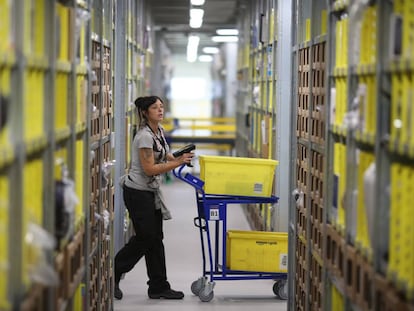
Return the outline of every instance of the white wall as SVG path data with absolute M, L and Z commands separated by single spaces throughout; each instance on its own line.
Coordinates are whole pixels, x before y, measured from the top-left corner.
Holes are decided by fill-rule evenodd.
M 211 88 L 210 63 L 205 63 L 197 62 L 191 63 L 187 62 L 185 55 L 175 55 L 173 58 L 173 79 L 171 85 L 171 117 L 177 118 L 184 117 L 211 117 Z
M 226 61 L 226 79 L 225 90 L 226 94 L 225 99 L 225 106 L 224 108 L 225 116 L 230 117 L 236 117 L 236 104 L 237 82 L 237 43 L 228 43 L 225 45 Z

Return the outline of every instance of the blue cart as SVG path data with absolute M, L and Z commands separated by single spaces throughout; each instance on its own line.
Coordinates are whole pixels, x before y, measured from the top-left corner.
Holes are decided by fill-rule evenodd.
M 212 300 L 214 296 L 214 291 L 215 281 L 224 280 L 241 280 L 270 279 L 275 280 L 273 287 L 274 294 L 283 300 L 287 300 L 287 273 L 261 272 L 231 270 L 226 267 L 227 204 L 271 203 L 272 204 L 277 203 L 278 197 L 274 196 L 268 197 L 257 197 L 225 195 L 206 194 L 203 189 L 204 181 L 188 173 L 183 172 L 185 165 L 183 165 L 173 171 L 175 176 L 195 188 L 198 216 L 194 218 L 194 225 L 199 228 L 203 265 L 203 275 L 197 280 L 192 283 L 191 288 L 192 293 L 196 295 L 204 302 L 208 302 Z M 210 228 L 210 223 L 215 224 L 212 225 L 213 233 Z M 221 244 L 221 258 L 219 257 Z M 220 223 L 222 228 L 220 231 Z

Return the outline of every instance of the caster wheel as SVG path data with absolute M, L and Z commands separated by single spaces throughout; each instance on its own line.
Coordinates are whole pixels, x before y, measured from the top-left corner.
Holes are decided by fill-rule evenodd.
M 277 296 L 278 296 L 278 292 L 279 284 L 280 281 L 276 281 L 273 285 L 273 289 L 272 287 L 273 293 Z
M 287 291 L 288 291 L 287 281 L 285 280 L 278 280 L 273 286 L 273 291 L 276 296 L 283 300 L 287 300 L 288 299 L 288 295 Z
M 206 280 L 205 277 L 200 277 L 198 280 L 194 281 L 191 285 L 191 290 L 194 295 L 198 296 L 201 290 L 204 288 Z
M 212 300 L 214 296 L 214 291 L 210 290 L 206 287 L 204 287 L 199 293 L 199 297 L 202 302 L 208 302 Z

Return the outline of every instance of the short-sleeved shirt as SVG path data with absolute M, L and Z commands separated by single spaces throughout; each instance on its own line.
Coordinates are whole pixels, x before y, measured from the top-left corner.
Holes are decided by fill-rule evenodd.
M 166 162 L 166 156 L 169 151 L 169 147 L 165 139 L 163 128 L 159 125 L 159 132 L 156 136 L 148 126 L 144 126 L 137 132 L 133 140 L 131 154 L 131 167 L 128 175 L 125 179 L 125 186 L 139 190 L 154 191 L 158 190 L 161 184 L 161 175 L 151 176 L 146 175 L 141 164 L 139 153 L 139 149 L 145 148 L 149 148 L 153 150 L 155 163 L 159 163 Z

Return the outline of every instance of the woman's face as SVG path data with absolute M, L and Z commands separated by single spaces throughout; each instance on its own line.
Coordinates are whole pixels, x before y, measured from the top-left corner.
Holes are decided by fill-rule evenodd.
M 163 120 L 164 112 L 164 104 L 159 100 L 157 100 L 157 101 L 148 107 L 147 113 L 147 117 L 148 121 L 159 122 L 160 122 Z

